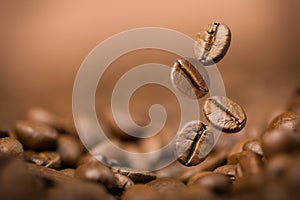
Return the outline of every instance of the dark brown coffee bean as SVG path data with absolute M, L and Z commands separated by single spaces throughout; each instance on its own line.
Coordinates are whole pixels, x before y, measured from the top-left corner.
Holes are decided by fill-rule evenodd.
M 56 146 L 57 138 L 58 134 L 57 134 L 56 130 L 45 124 L 39 122 L 31 121 L 20 121 L 16 123 L 16 130 L 17 136 L 23 145 L 27 148 L 35 150 L 47 150 L 54 149 Z
M 9 156 L 13 157 L 22 156 L 24 151 L 22 144 L 17 140 L 9 137 L 4 137 L 6 138 L 0 138 L 0 154 L 5 156 Z
M 74 177 L 82 179 L 85 180 L 87 180 L 101 183 L 106 186 L 108 190 L 113 190 L 116 188 L 116 184 L 113 172 L 107 167 L 99 162 L 91 162 L 79 166 L 75 171 Z
M 61 172 L 61 173 L 65 175 L 70 177 L 74 177 L 75 171 L 76 170 L 71 168 L 67 168 L 59 171 Z
M 240 152 L 238 158 L 237 156 L 238 161 L 236 174 L 237 172 L 237 177 L 246 177 L 250 176 L 254 174 L 262 174 L 264 170 L 264 166 L 262 161 L 260 157 L 256 154 L 251 151 L 244 151 Z
M 228 192 L 232 184 L 228 176 L 221 174 L 210 172 L 212 173 L 201 174 L 201 173 L 194 176 L 192 180 L 188 182 L 188 186 L 194 185 L 198 185 L 196 186 L 207 188 L 217 193 L 223 193 Z
M 246 123 L 247 118 L 245 112 L 240 105 L 235 102 L 224 96 L 214 96 L 207 99 L 204 104 L 203 109 L 205 116 L 207 119 L 212 125 L 226 133 L 235 133 L 243 129 Z
M 226 175 L 232 180 L 236 179 L 235 178 L 236 172 L 236 167 L 238 166 L 234 165 L 224 165 L 222 166 L 221 166 L 215 169 L 214 172 L 217 173 Z
M 263 135 L 262 139 L 262 143 L 263 151 L 266 156 L 270 156 L 281 152 L 294 152 L 300 149 L 300 135 L 290 130 L 280 129 L 274 129 L 276 130 L 268 131 Z
M 186 166 L 193 166 L 198 164 L 202 162 L 207 156 L 213 147 L 214 143 L 214 136 L 212 132 L 202 123 L 199 121 L 191 121 L 183 127 L 183 128 L 179 133 L 176 139 L 175 148 L 175 150 L 178 156 L 178 161 L 182 164 Z
M 261 143 L 258 139 L 254 139 L 252 140 L 251 140 L 245 143 L 243 147 L 243 150 L 249 150 L 261 156 L 263 156 L 263 153 Z
M 198 34 L 196 38 L 196 40 L 194 48 L 194 53 L 196 58 L 204 64 L 207 65 L 219 62 L 225 55 L 230 45 L 231 39 L 231 34 L 230 30 L 227 25 L 214 22 L 214 23 L 206 25 Z
M 283 176 L 289 168 L 293 163 L 293 157 L 283 153 L 278 153 L 280 154 L 275 154 L 274 156 L 270 157 L 267 163 L 266 164 L 266 172 L 269 177 L 274 178 L 282 178 Z
M 186 187 L 182 182 L 177 179 L 171 178 L 159 178 L 157 179 L 152 181 L 148 183 L 147 184 L 147 185 L 156 190 L 160 193 L 163 194 L 177 194 L 181 192 L 186 189 Z
M 225 150 L 215 153 L 214 153 L 208 156 L 207 159 L 198 165 L 194 167 L 189 168 L 180 175 L 180 180 L 184 182 L 185 183 L 193 176 L 198 173 L 204 171 L 213 170 L 221 165 L 225 163 L 227 155 L 227 151 Z
M 114 173 L 119 173 L 128 177 L 135 183 L 146 183 L 155 179 L 156 179 L 156 174 L 151 172 L 140 170 L 124 167 L 113 167 L 112 169 Z
M 35 164 L 47 167 L 56 169 L 60 169 L 61 165 L 61 159 L 59 154 L 55 152 L 44 152 L 36 153 L 32 151 L 28 150 L 30 151 L 25 151 L 24 156 L 25 160 L 29 162 L 35 163 Z
M 188 97 L 194 99 L 198 99 L 204 96 L 208 93 L 209 90 L 207 85 L 204 79 L 198 70 L 199 66 L 197 69 L 196 67 L 192 65 L 192 63 L 185 59 L 180 59 L 175 62 L 172 69 L 171 74 L 171 80 L 173 85 L 177 90 L 181 92 Z
M 134 185 L 134 183 L 131 179 L 126 176 L 123 175 L 119 173 L 115 173 L 114 175 L 117 185 L 118 189 L 121 189 L 119 190 L 124 191 L 128 189 Z
M 127 190 L 124 193 L 121 197 L 121 200 L 147 200 L 162 199 L 162 195 L 154 189 L 150 187 L 147 185 L 139 184 L 137 184 L 131 187 Z
M 58 138 L 57 150 L 61 157 L 63 166 L 68 167 L 75 167 L 75 166 L 83 151 L 83 147 L 81 143 L 75 138 L 69 135 L 60 135 Z
M 268 131 L 270 131 L 276 129 L 289 129 L 295 131 L 300 125 L 300 115 L 296 114 L 298 113 L 289 112 L 285 112 L 276 117 L 272 120 L 268 127 Z
M 199 187 L 198 185 L 192 185 L 188 187 L 188 189 L 183 191 L 182 194 L 177 194 L 178 198 L 177 198 L 178 200 L 182 199 L 187 200 L 215 200 L 219 199 L 212 191 L 208 189 L 203 187 Z

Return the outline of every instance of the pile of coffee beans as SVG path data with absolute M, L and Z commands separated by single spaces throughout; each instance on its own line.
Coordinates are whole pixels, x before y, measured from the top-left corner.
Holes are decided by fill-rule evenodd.
M 33 108 L 29 110 L 27 119 L 16 122 L 14 129 L 8 130 L 0 129 L 0 199 L 7 200 L 23 199 L 70 200 L 94 199 L 98 200 L 110 200 L 119 199 L 123 200 L 170 199 L 204 200 L 233 199 L 264 199 L 269 200 L 296 199 L 300 198 L 300 90 L 293 95 L 285 111 L 276 117 L 266 126 L 264 131 L 257 135 L 245 134 L 236 142 L 232 141 L 221 140 L 214 146 L 216 142 L 213 133 L 216 129 L 231 134 L 239 131 L 244 128 L 246 121 L 246 115 L 241 106 L 226 97 L 218 96 L 213 96 L 206 99 L 203 106 L 203 113 L 210 124 L 206 125 L 197 119 L 187 124 L 178 135 L 175 147 L 179 156 L 178 160 L 163 168 L 152 172 L 124 167 L 111 157 L 101 156 L 101 151 L 107 151 L 103 142 L 94 149 L 99 157 L 95 158 L 84 148 L 79 139 L 73 124 L 69 120 L 55 115 L 41 108 Z M 231 34 L 227 26 L 218 23 L 214 23 L 204 29 L 206 33 L 200 33 L 197 42 L 206 48 L 206 55 L 200 53 L 197 59 L 206 64 L 212 61 L 217 62 L 224 56 L 229 46 Z M 193 84 L 192 91 L 180 86 L 181 81 L 173 82 L 187 94 L 196 94 L 193 98 L 202 98 L 208 91 L 208 85 L 201 74 L 197 74 L 185 60 L 176 61 L 174 74 L 182 74 L 189 85 Z M 115 133 L 114 142 L 129 148 L 144 149 L 148 146 L 138 142 L 119 139 Z M 160 138 L 155 138 L 151 145 L 160 144 Z M 204 45 L 202 41 L 211 41 Z M 220 45 L 214 46 L 215 42 Z

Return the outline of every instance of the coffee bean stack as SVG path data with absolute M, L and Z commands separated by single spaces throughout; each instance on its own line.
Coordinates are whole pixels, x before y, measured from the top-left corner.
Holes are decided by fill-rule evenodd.
M 206 118 L 210 125 L 205 124 L 199 120 L 190 122 L 180 131 L 176 141 L 176 152 L 178 156 L 178 161 L 184 165 L 189 166 L 193 166 L 202 162 L 207 156 L 212 149 L 215 143 L 215 132 L 222 131 L 225 133 L 236 133 L 245 127 L 247 117 L 242 107 L 230 99 L 224 96 L 213 96 L 205 100 L 203 107 L 203 111 Z M 209 91 L 209 80 L 207 77 L 207 73 L 203 67 L 208 67 L 220 61 L 225 55 L 230 45 L 231 39 L 231 33 L 229 28 L 224 24 L 217 23 L 215 22 L 204 27 L 197 36 L 194 48 L 194 52 L 196 59 L 190 58 L 177 60 L 174 64 L 171 73 L 171 80 L 175 88 L 189 98 L 197 100 L 205 96 Z M 201 67 L 197 67 L 200 62 L 204 66 Z M 194 67 L 193 63 L 197 63 Z

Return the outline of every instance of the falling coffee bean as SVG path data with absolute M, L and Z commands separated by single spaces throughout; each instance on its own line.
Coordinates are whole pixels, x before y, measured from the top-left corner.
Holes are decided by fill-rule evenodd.
M 239 131 L 245 126 L 247 118 L 245 112 L 240 105 L 235 102 L 224 96 L 215 96 L 208 98 L 205 102 L 203 108 L 205 116 L 207 119 L 212 125 L 226 133 L 235 133 Z
M 198 99 L 204 96 L 208 93 L 209 90 L 207 85 L 204 79 L 196 67 L 192 65 L 192 63 L 185 59 L 181 59 L 179 60 L 178 60 L 174 63 L 173 68 L 171 72 L 171 80 L 174 87 L 175 88 L 184 94 L 188 97 L 194 99 Z
M 176 139 L 175 150 L 178 156 L 178 161 L 184 165 L 187 166 L 193 166 L 198 164 L 202 162 L 206 157 L 211 150 L 214 144 L 214 136 L 211 131 L 209 131 L 205 125 L 199 121 L 191 121 L 183 127 L 183 128 L 179 133 Z
M 219 62 L 225 55 L 230 45 L 231 39 L 231 32 L 228 26 L 227 25 L 214 22 L 214 23 L 206 25 L 198 34 L 196 38 L 196 41 L 194 47 L 194 54 L 197 59 L 205 65 L 207 65 Z

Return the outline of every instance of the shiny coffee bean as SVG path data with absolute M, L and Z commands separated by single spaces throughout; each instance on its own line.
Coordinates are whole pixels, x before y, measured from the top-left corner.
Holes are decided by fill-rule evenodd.
M 192 181 L 188 183 L 189 186 L 196 185 L 199 187 L 203 187 L 211 190 L 214 192 L 219 193 L 223 193 L 228 192 L 232 184 L 228 176 L 221 174 L 211 172 L 211 173 L 195 175 L 195 176 Z
M 151 172 L 140 170 L 130 168 L 126 167 L 112 167 L 113 172 L 115 173 L 119 173 L 130 178 L 134 183 L 146 183 L 155 179 L 156 179 L 156 174 Z
M 200 67 L 197 68 L 196 67 L 192 65 L 192 63 L 185 59 L 180 59 L 175 62 L 172 69 L 171 74 L 171 80 L 173 85 L 177 90 L 181 92 L 188 97 L 194 99 L 198 99 L 204 96 L 208 93 L 209 90 L 205 80 L 200 73 Z M 202 74 L 204 73 L 203 71 Z
M 300 135 L 293 131 L 289 129 L 288 130 L 284 129 L 276 129 L 274 130 L 268 131 L 263 135 L 262 139 L 262 143 L 263 151 L 266 156 L 270 156 L 281 152 L 285 152 L 288 153 L 298 151 L 300 148 Z
M 24 152 L 24 157 L 27 162 L 31 162 L 36 164 L 39 165 L 55 169 L 60 169 L 61 165 L 61 158 L 59 154 L 55 152 L 42 152 L 38 153 L 28 150 Z
M 16 133 L 18 138 L 25 147 L 29 149 L 38 150 L 50 150 L 55 148 L 56 146 L 57 139 L 58 135 L 56 130 L 47 125 L 46 124 L 34 121 L 20 121 L 16 123 Z
M 186 188 L 186 187 L 182 182 L 177 179 L 171 178 L 159 178 L 157 179 L 152 181 L 148 183 L 147 184 L 147 185 L 156 190 L 160 193 L 163 194 L 177 194 L 185 190 Z
M 205 116 L 207 119 L 212 125 L 226 133 L 234 133 L 238 132 L 242 129 L 243 129 L 246 123 L 247 118 L 245 112 L 240 105 L 235 102 L 224 96 L 214 96 L 207 99 L 204 104 L 203 109 Z
M 214 23 L 206 25 L 198 34 L 196 38 L 196 41 L 194 47 L 194 54 L 197 59 L 204 64 L 207 65 L 219 62 L 225 55 L 230 45 L 231 39 L 231 32 L 228 26 L 227 25 L 214 22 Z
M 60 135 L 58 138 L 57 146 L 57 150 L 61 157 L 62 163 L 65 167 L 73 167 L 75 166 L 83 151 L 83 147 L 81 143 L 75 138 L 69 135 Z
M 17 140 L 13 138 L 7 137 L 3 138 L 0 138 L 0 155 L 4 156 L 8 156 L 15 157 L 22 156 L 24 151 L 22 144 Z
M 131 179 L 126 176 L 119 173 L 115 173 L 114 175 L 118 189 L 122 191 L 124 191 L 128 189 L 134 185 L 134 183 Z
M 186 166 L 193 166 L 198 164 L 202 162 L 207 156 L 213 147 L 214 143 L 214 135 L 205 125 L 199 121 L 191 121 L 183 127 L 183 128 L 179 133 L 176 139 L 175 148 L 176 153 L 178 156 L 178 161 L 182 164 Z
M 238 166 L 234 165 L 224 165 L 222 166 L 221 166 L 215 169 L 214 172 L 217 173 L 226 175 L 232 180 L 236 179 L 235 178 L 236 172 L 236 167 Z
M 74 177 L 95 182 L 97 182 L 101 183 L 106 186 L 108 190 L 114 190 L 116 187 L 116 183 L 113 172 L 107 167 L 99 162 L 91 162 L 79 166 L 75 171 Z
M 273 119 L 269 125 L 268 128 L 269 131 L 276 129 L 289 129 L 293 131 L 297 130 L 298 127 L 299 129 L 300 123 L 300 115 L 296 113 L 290 112 L 285 112 L 281 114 Z
M 147 200 L 162 199 L 162 195 L 159 192 L 147 185 L 141 184 L 136 184 L 125 191 L 121 197 L 121 200 Z
M 263 156 L 263 152 L 260 140 L 256 139 L 252 139 L 254 140 L 251 140 L 247 142 L 243 145 L 243 150 L 249 150 L 261 156 Z

